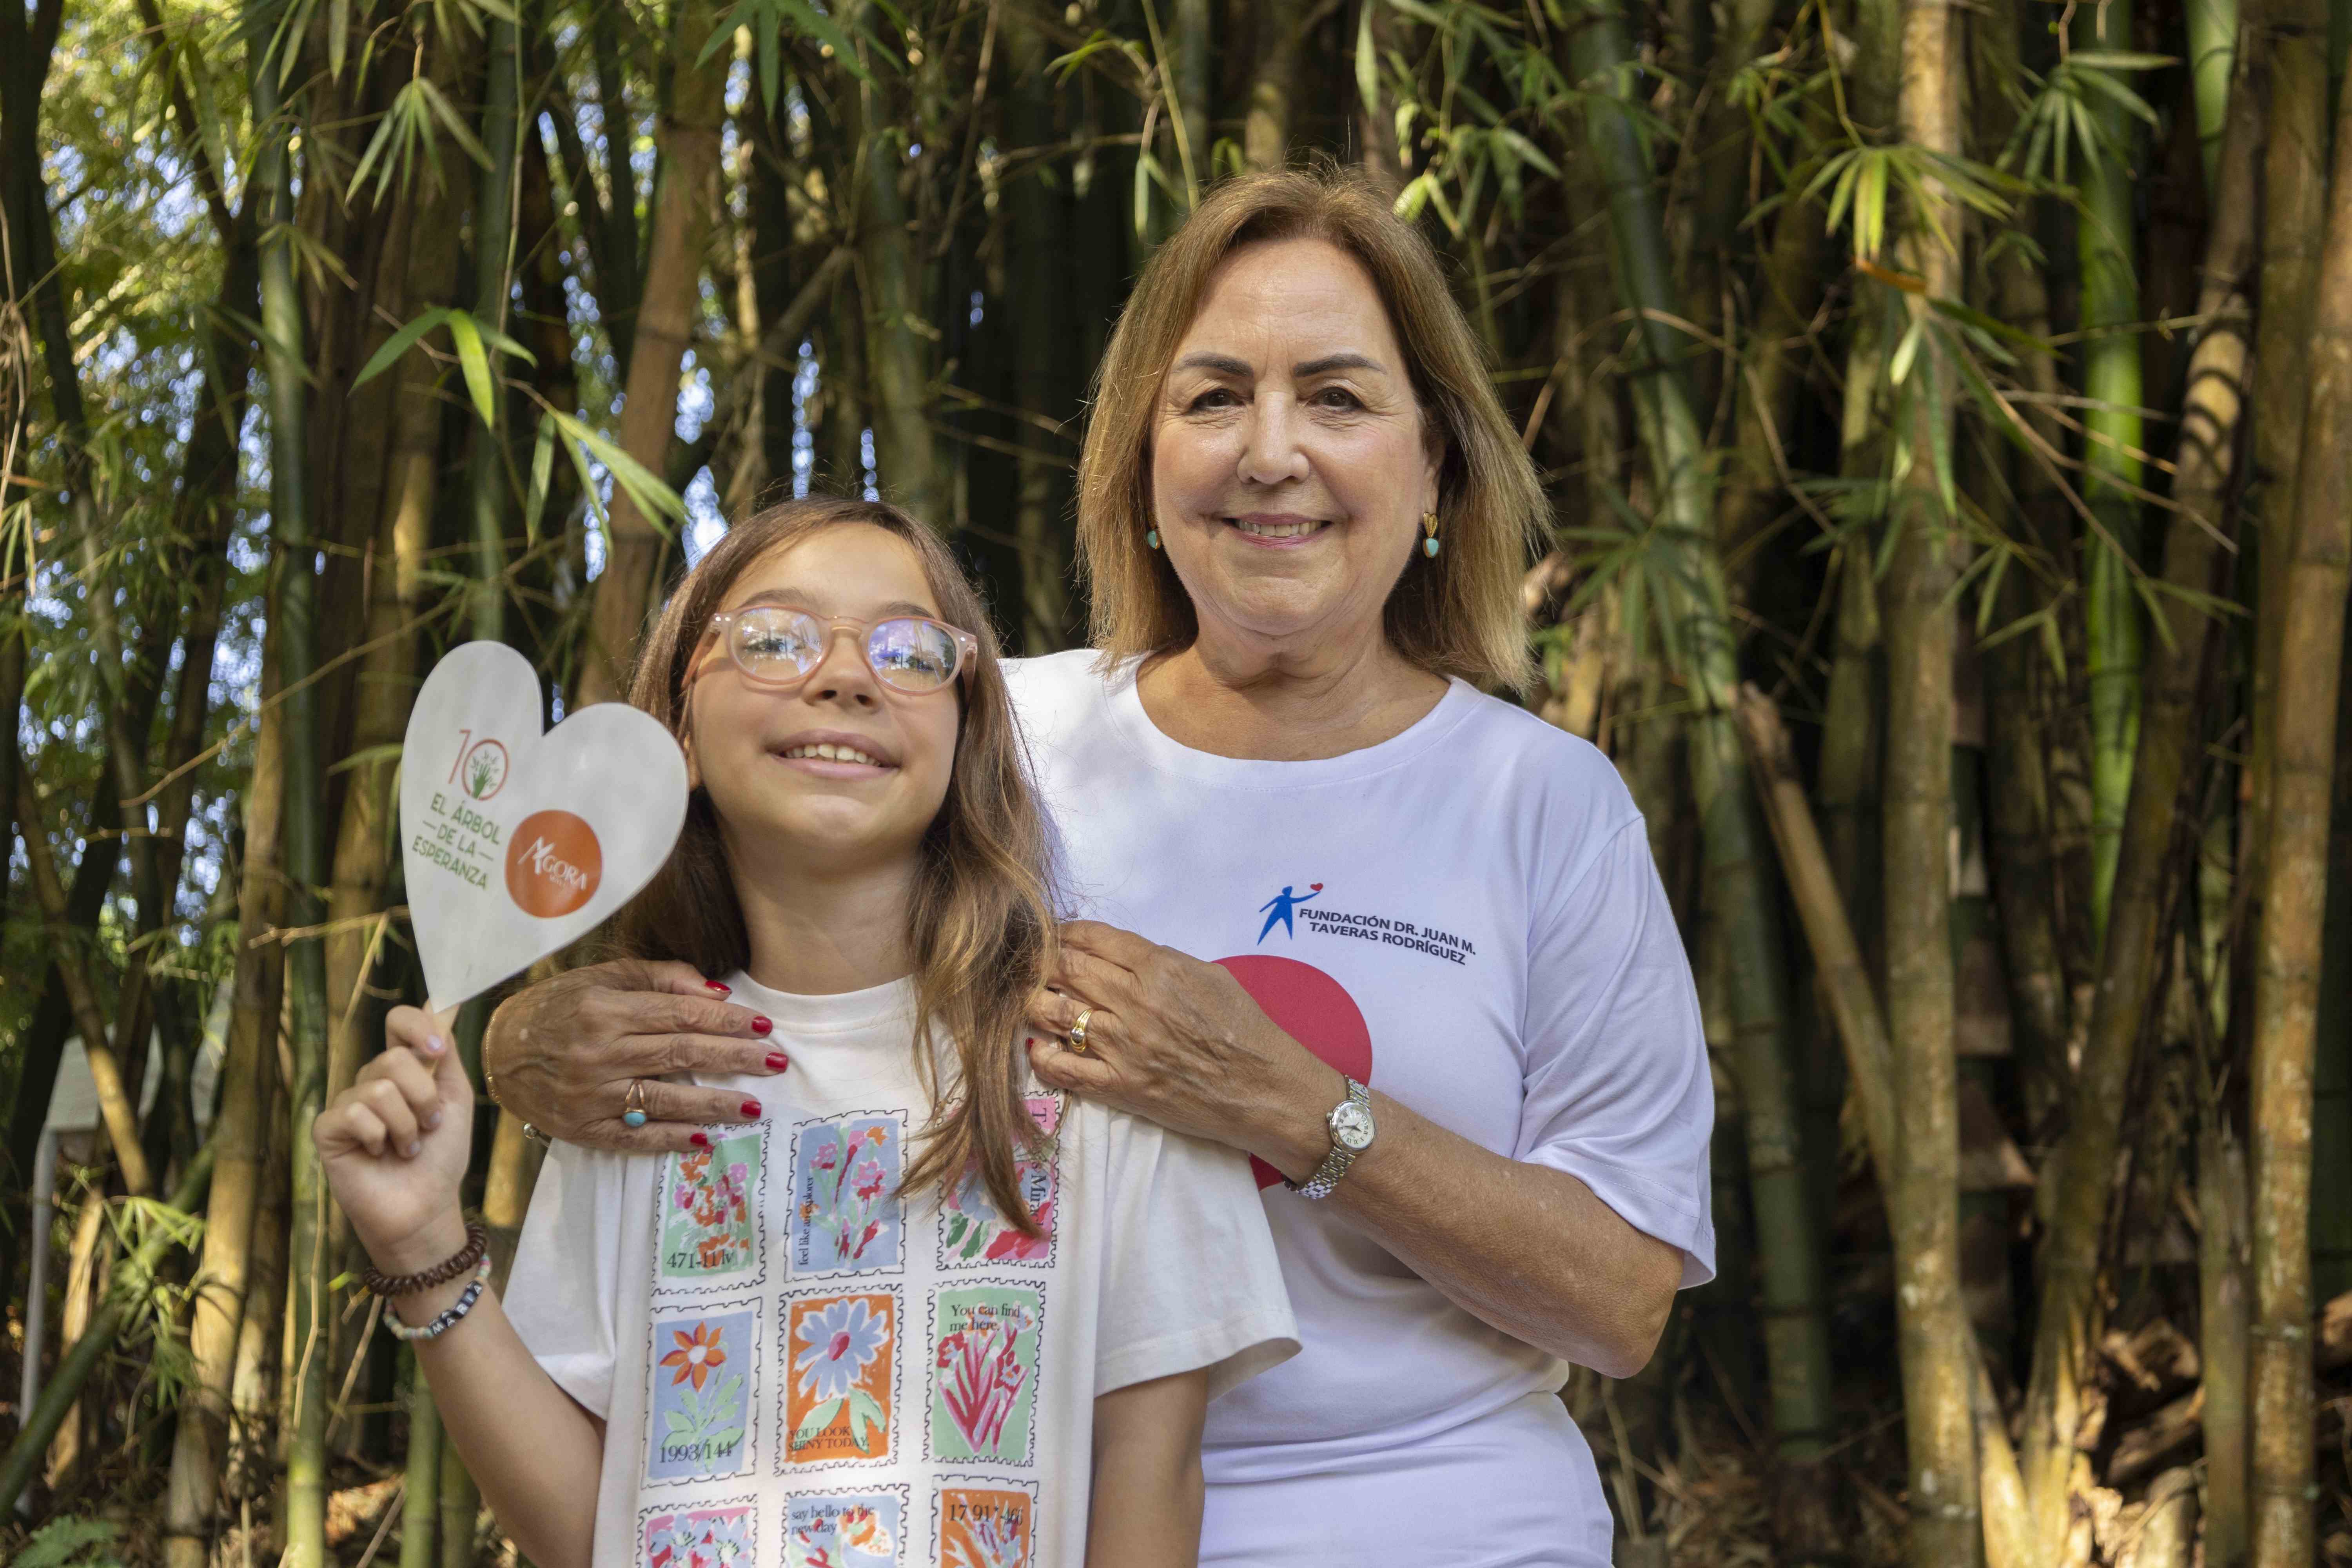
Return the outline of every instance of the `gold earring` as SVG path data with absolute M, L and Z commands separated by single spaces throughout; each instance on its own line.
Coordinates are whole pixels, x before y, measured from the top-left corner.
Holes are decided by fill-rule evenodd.
M 1439 520 L 1435 511 L 1424 512 L 1423 522 L 1426 536 L 1423 542 L 1423 550 L 1425 557 L 1435 558 L 1440 552 L 1442 546 L 1437 535 Z

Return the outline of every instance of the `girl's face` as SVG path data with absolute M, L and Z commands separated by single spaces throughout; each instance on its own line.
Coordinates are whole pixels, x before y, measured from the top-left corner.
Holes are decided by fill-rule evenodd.
M 705 636 L 688 697 L 686 750 L 691 784 L 708 789 L 731 862 L 839 874 L 911 858 L 946 798 L 960 727 L 960 681 L 934 693 L 911 697 L 883 684 L 867 666 L 860 637 L 845 629 L 835 633 L 820 664 L 798 689 L 782 689 L 751 684 L 717 640 Z M 830 619 L 876 620 L 908 614 L 943 618 L 914 549 L 883 529 L 865 524 L 832 526 L 770 552 L 743 572 L 719 606 L 732 611 L 758 604 L 788 605 Z M 830 758 L 812 753 L 820 745 L 856 755 Z

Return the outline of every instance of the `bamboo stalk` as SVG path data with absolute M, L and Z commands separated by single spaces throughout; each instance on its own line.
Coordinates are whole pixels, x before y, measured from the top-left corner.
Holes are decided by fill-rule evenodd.
M 1254 170 L 1279 169 L 1287 160 L 1300 68 L 1301 30 L 1307 18 L 1305 0 L 1255 0 L 1250 7 L 1255 33 L 1255 45 L 1242 145 L 1245 163 Z
M 1066 340 L 1068 225 L 1064 206 L 1040 167 L 1011 181 L 1003 196 L 1013 227 L 1026 237 L 1005 259 L 1017 342 L 1011 369 L 1013 402 L 1038 419 L 1059 419 L 1066 411 L 1063 360 Z M 1020 547 L 1023 650 L 1033 656 L 1060 649 L 1069 644 L 1070 544 L 1063 517 L 1067 493 L 1064 465 L 1055 462 L 1049 433 L 1024 420 L 1016 430 L 1024 455 L 1018 460 L 1013 532 Z M 1045 37 L 1017 7 L 1005 13 L 1004 39 L 1013 81 L 1005 110 L 1008 132 L 1016 143 L 1035 145 L 1050 138 L 1054 123 Z M 1260 26 L 1277 25 L 1270 11 Z
M 489 157 L 474 202 L 475 318 L 483 327 L 505 332 L 511 289 L 521 65 L 518 25 L 512 13 L 488 17 L 487 88 L 481 112 L 482 143 Z M 506 401 L 502 387 L 491 405 L 499 416 L 492 425 L 471 422 L 468 486 L 474 564 L 468 586 L 468 622 L 473 638 L 497 641 L 503 636 L 507 587 L 504 582 L 506 526 L 511 504 L 508 483 Z M 429 234 L 421 237 L 426 240 L 428 248 L 437 248 Z M 624 499 L 615 494 L 615 511 Z
M 679 376 L 698 309 L 702 254 L 711 226 L 729 56 L 722 50 L 694 65 L 715 25 L 709 0 L 688 0 L 677 7 L 674 36 L 677 54 L 669 110 L 661 125 L 662 166 L 654 205 L 652 240 L 634 325 L 618 446 L 654 474 L 665 472 L 677 415 Z M 618 698 L 650 607 L 665 534 L 618 487 L 609 502 L 606 560 L 596 582 L 575 707 Z M 616 185 L 627 160 L 615 157 Z
M 1899 1189 L 1900 1117 L 1895 1089 L 1896 1064 L 1886 1021 L 1838 886 L 1837 874 L 1810 806 L 1778 709 L 1751 684 L 1743 688 L 1738 714 L 1740 729 L 1793 903 L 1799 912 L 1845 1058 L 1868 1151 L 1883 1193 L 1892 1197 Z M 1986 1557 L 1991 1568 L 2034 1568 L 2019 1466 L 1979 1354 L 1971 1356 L 1970 1403 L 1975 1416 Z
M 16 805 L 30 879 L 45 921 L 57 931 L 53 959 L 82 1039 L 104 1125 L 127 1189 L 132 1195 L 145 1195 L 152 1190 L 152 1176 L 139 1136 L 136 1110 L 130 1100 L 121 1063 L 99 1003 L 95 985 L 81 955 L 74 951 L 67 892 L 59 879 L 31 773 L 20 758 L 16 765 L 17 796 Z
M 2294 553 L 2305 419 L 2311 382 L 2308 357 L 2328 187 L 2328 82 L 2325 47 L 2329 14 L 2326 0 L 2261 0 L 2250 14 L 2250 38 L 2267 67 L 2270 99 L 2263 170 L 2263 237 L 2256 342 L 2252 486 L 2260 521 L 2253 667 L 2251 695 L 2252 741 L 2246 838 L 2239 876 L 2249 897 L 2239 965 L 2250 992 L 2261 940 L 2276 742 L 2276 700 L 2284 617 L 2267 611 L 2284 601 L 2284 571 Z M 2232 1014 L 2251 1017 L 2251 1009 L 2232 1006 Z
M 2085 445 L 2083 494 L 2102 531 L 2085 542 L 2094 808 L 2092 914 L 2095 941 L 2103 938 L 2121 847 L 2137 741 L 2144 634 L 2131 563 L 2140 540 L 2138 507 L 2128 489 L 2143 483 L 2142 463 L 2129 453 L 2142 447 L 2142 348 L 2136 335 L 2121 329 L 2141 315 L 2132 253 L 2136 228 L 2132 179 L 2137 145 L 2137 121 L 2103 94 L 2088 110 L 2107 142 L 2104 154 L 2084 154 L 2078 244 L 2081 270 Z M 2074 13 L 2074 47 L 2079 50 L 2124 51 L 2133 47 L 2129 0 L 2111 0 Z
M 402 1358 L 410 1378 L 408 1437 L 404 1487 L 400 1568 L 438 1568 L 437 1535 L 442 1429 L 427 1380 L 411 1351 L 403 1348 Z
M 283 739 L 274 630 L 265 634 L 260 726 L 244 797 L 245 828 L 230 1025 L 222 1068 L 220 1106 L 211 1136 L 217 1162 L 207 1210 L 204 1252 L 193 1284 L 189 1349 L 193 1367 L 190 1395 L 183 1404 L 174 1436 L 164 1536 L 168 1568 L 203 1568 L 208 1558 L 221 1457 L 230 1414 L 236 1352 L 253 1268 L 260 1189 L 270 1145 L 268 1123 L 277 1076 L 275 1031 L 263 1026 L 278 1016 L 283 948 L 257 938 L 281 922 L 283 892 L 280 876 Z
M 2309 1224 L 2315 1008 L 2347 585 L 2352 572 L 2352 513 L 2342 503 L 2352 489 L 2352 97 L 2347 97 L 2337 122 L 2334 178 L 2305 363 L 2310 384 L 2295 493 L 2295 540 L 2279 600 L 2263 609 L 2281 621 L 2272 794 L 2255 986 L 2251 1091 L 2254 1323 L 2252 1352 L 2252 1562 L 2260 1568 L 2308 1564 L 2315 1551 Z
M 933 339 L 921 265 L 899 182 L 908 162 L 896 104 L 886 100 L 880 76 L 854 91 L 857 105 L 857 237 L 861 293 L 866 307 L 864 338 L 870 397 L 876 473 L 886 495 L 936 529 L 952 528 L 952 498 L 948 467 L 940 457 L 931 424 Z
M 270 510 L 274 535 L 272 620 L 280 623 L 285 734 L 283 823 L 289 921 L 299 928 L 321 923 L 318 890 L 326 878 L 317 687 L 311 679 L 319 645 L 306 448 L 308 410 L 302 356 L 306 328 L 289 238 L 263 246 L 261 292 L 270 436 Z M 290 943 L 287 963 L 294 1069 L 289 1132 L 293 1180 L 289 1258 L 289 1316 L 297 1330 L 298 1356 L 289 1369 L 296 1392 L 294 1433 L 289 1447 L 283 1531 L 286 1568 L 323 1568 L 325 1558 L 325 1255 L 321 1244 L 326 1194 L 309 1130 L 322 1103 L 325 1061 L 324 957 L 316 940 Z M 266 226 L 289 226 L 294 218 L 289 121 L 281 100 L 274 34 L 265 9 L 255 16 L 249 78 L 260 149 L 252 179 Z
M 2248 1318 L 2250 1303 L 2248 1202 L 2244 1152 L 2221 1108 L 2209 1100 L 2200 1138 L 2198 1192 L 2200 1217 L 2200 1337 L 2206 1491 L 2204 1521 L 2207 1568 L 2244 1568 L 2249 1554 Z
M 1738 673 L 1720 559 L 1713 544 L 1714 488 L 1680 355 L 1664 320 L 1677 317 L 1658 204 L 1646 156 L 1621 99 L 1629 52 L 1622 12 L 1612 0 L 1588 5 L 1567 39 L 1570 76 L 1584 93 L 1588 145 L 1605 182 L 1618 283 L 1628 307 L 1642 313 L 1633 330 L 1639 355 L 1634 405 L 1657 489 L 1661 523 L 1671 529 L 1676 552 L 1674 613 L 1684 621 L 1688 679 L 1700 709 L 1690 721 L 1690 758 L 1706 869 L 1706 904 L 1725 944 L 1762 1269 L 1763 1326 L 1787 1524 L 1809 1518 L 1824 1479 L 1818 1469 L 1836 1418 L 1831 1397 L 1828 1328 L 1822 1290 L 1822 1244 L 1805 1181 L 1786 986 L 1786 948 L 1763 863 L 1755 798 L 1748 786 L 1734 721 Z
M 1966 1564 L 1980 1557 L 1983 1541 L 1973 1415 L 1974 1339 L 1965 1315 L 1960 1281 L 1956 990 L 1949 878 L 1956 616 L 1951 602 L 1955 531 L 1946 499 L 1953 375 L 1926 302 L 1959 297 L 1956 206 L 1931 180 L 1922 192 L 1926 209 L 1907 214 L 1901 257 L 1924 289 L 1905 301 L 1923 344 L 1897 394 L 1898 437 L 1908 448 L 1888 526 L 1895 534 L 1881 590 L 1886 651 L 1888 725 L 1884 766 L 1884 867 L 1887 1019 L 1904 1092 L 1897 1103 L 1898 1163 L 1888 1205 L 1895 1237 L 1911 1526 L 1909 1557 L 1920 1566 Z M 1903 11 L 1898 119 L 1906 142 L 1948 156 L 1960 153 L 1958 54 L 1946 0 L 1906 0 Z
M 2182 862 L 2174 851 L 2182 793 L 2200 748 L 2199 700 L 2210 624 L 2201 598 L 2213 591 L 2227 546 L 2225 496 L 2231 474 L 2252 330 L 2246 288 L 2253 264 L 2255 169 L 2262 132 L 2262 103 L 2249 79 L 2233 99 L 2219 204 L 2213 213 L 2200 312 L 2209 322 L 2191 357 L 2174 492 L 2184 511 L 2167 534 L 2168 637 L 2147 663 L 2137 747 L 2089 1033 L 2078 1072 L 2042 1260 L 2042 1289 L 2026 1431 L 2027 1471 L 2045 1544 L 2058 1540 L 2070 1512 L 2067 1492 L 2081 1412 L 2079 1389 L 2100 1334 L 2097 1276 L 2114 1171 L 2137 1048 L 2160 973 L 2170 885 Z

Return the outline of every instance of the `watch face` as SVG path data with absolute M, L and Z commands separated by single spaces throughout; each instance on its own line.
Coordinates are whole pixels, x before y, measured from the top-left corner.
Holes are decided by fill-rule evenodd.
M 1329 1119 L 1331 1132 L 1336 1142 L 1352 1151 L 1360 1152 L 1371 1143 L 1374 1134 L 1373 1120 L 1368 1110 L 1350 1101 L 1340 1105 L 1333 1110 Z

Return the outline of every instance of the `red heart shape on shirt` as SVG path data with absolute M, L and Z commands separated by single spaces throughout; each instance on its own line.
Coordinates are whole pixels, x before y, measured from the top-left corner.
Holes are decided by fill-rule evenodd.
M 1327 973 L 1306 963 L 1273 955 L 1245 954 L 1215 961 L 1233 973 L 1272 1021 L 1328 1065 L 1360 1082 L 1370 1083 L 1372 1074 L 1372 1047 L 1363 1016 L 1347 990 Z M 1261 1190 L 1284 1179 L 1274 1168 L 1253 1156 L 1252 1165 Z
M 1318 882 L 1310 884 L 1310 891 L 1318 892 L 1323 889 L 1324 884 Z

